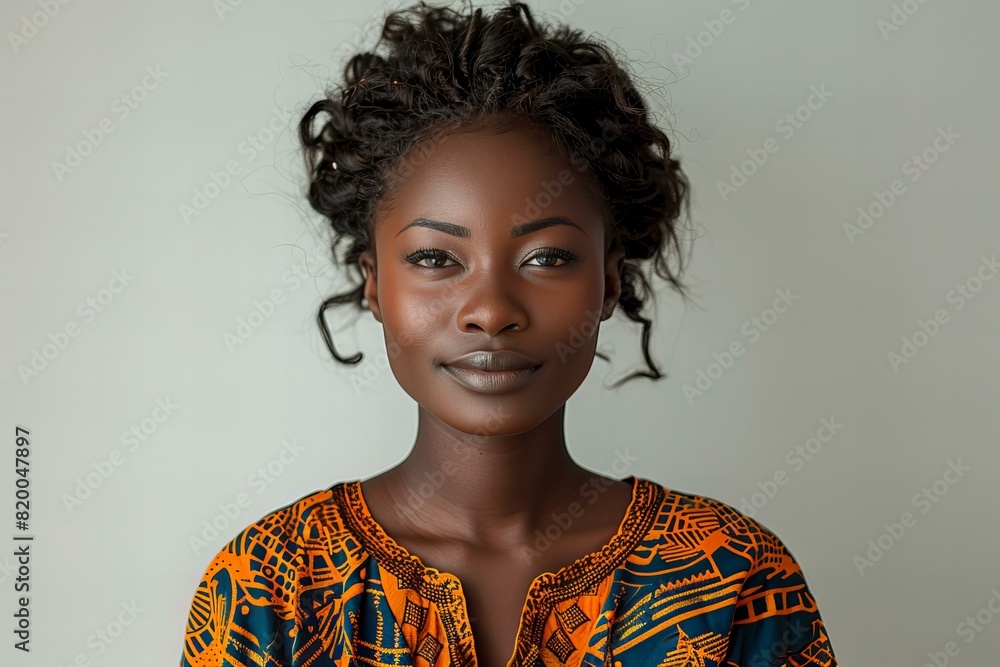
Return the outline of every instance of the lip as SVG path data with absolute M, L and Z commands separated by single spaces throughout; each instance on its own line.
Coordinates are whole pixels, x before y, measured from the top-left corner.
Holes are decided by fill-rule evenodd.
M 521 388 L 530 382 L 534 374 L 543 364 L 520 353 L 510 350 L 476 350 L 441 365 L 459 383 L 469 389 L 483 393 L 500 393 Z
M 524 387 L 532 380 L 535 373 L 541 366 L 510 370 L 492 371 L 485 371 L 447 365 L 442 366 L 460 385 L 477 392 L 491 394 L 503 393 Z
M 491 372 L 525 370 L 540 366 L 540 362 L 512 350 L 475 350 L 443 364 L 449 367 L 464 369 L 474 371 L 482 371 Z

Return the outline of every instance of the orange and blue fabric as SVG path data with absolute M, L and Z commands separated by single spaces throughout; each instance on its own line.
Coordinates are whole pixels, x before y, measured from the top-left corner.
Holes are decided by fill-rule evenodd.
M 836 667 L 837 663 L 824 623 L 799 565 L 778 537 L 763 525 L 719 500 L 666 488 L 649 480 L 630 476 L 632 500 L 616 535 L 602 548 L 553 573 L 541 573 L 529 586 L 509 667 Z M 303 497 L 244 528 L 214 556 L 198 585 L 189 611 L 181 667 L 360 667 L 365 666 L 478 667 L 461 582 L 455 576 L 426 566 L 388 536 L 368 511 L 359 481 L 346 481 Z

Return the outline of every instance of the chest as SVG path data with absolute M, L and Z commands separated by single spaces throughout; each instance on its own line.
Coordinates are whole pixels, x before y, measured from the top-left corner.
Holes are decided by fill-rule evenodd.
M 440 567 L 458 577 L 472 633 L 479 667 L 505 667 L 514 654 L 519 632 L 531 632 L 530 624 L 544 619 L 532 619 L 524 616 L 526 602 L 534 580 L 545 572 L 554 572 L 595 548 L 593 542 L 599 536 L 583 534 L 563 537 L 558 543 L 550 544 L 543 550 L 526 546 L 514 551 L 501 554 L 493 553 L 467 553 L 457 554 L 453 551 L 424 549 L 428 559 L 441 564 Z
M 526 596 L 532 580 L 530 575 L 507 572 L 496 564 L 492 567 L 485 564 L 475 570 L 475 574 L 468 571 L 463 579 L 463 590 L 479 667 L 505 667 L 514 653 Z

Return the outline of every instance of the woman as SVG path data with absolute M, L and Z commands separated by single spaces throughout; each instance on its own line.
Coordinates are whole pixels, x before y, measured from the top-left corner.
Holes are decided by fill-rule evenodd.
M 651 291 L 639 263 L 645 259 L 683 295 L 684 288 L 665 260 L 679 245 L 679 224 L 689 187 L 664 133 L 649 122 L 642 98 L 607 49 L 564 27 L 541 28 L 523 4 L 513 3 L 487 18 L 480 9 L 463 14 L 422 4 L 388 16 L 383 33 L 389 54 L 358 53 L 347 64 L 342 97 L 318 101 L 304 116 L 299 127 L 312 179 L 308 198 L 334 229 L 333 248 L 349 239 L 342 263 L 361 273 L 356 289 L 327 299 L 319 314 L 330 352 L 344 364 L 361 360 L 337 354 L 321 316 L 327 307 L 345 303 L 368 309 L 382 325 L 393 375 L 418 405 L 418 428 L 411 452 L 398 466 L 365 481 L 346 481 L 305 496 L 249 525 L 218 553 L 205 572 L 191 606 L 182 665 L 452 665 L 456 666 L 837 665 L 821 616 L 796 561 L 773 532 L 718 500 L 673 490 L 629 473 L 622 481 L 581 468 L 568 453 L 564 429 L 565 405 L 592 368 L 599 329 L 617 307 L 642 326 L 648 378 L 662 377 L 648 353 L 650 321 L 639 313 Z M 617 449 L 616 475 L 635 465 L 624 441 Z

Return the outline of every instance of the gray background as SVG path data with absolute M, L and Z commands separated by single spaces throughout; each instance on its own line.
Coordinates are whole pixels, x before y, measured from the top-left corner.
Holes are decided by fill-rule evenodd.
M 804 568 L 842 664 L 923 665 L 955 641 L 954 665 L 993 665 L 1000 650 L 1000 610 L 997 331 L 1000 319 L 1000 283 L 982 263 L 1000 250 L 996 202 L 998 5 L 987 2 L 629 2 L 532 0 L 537 15 L 565 21 L 614 41 L 626 54 L 692 180 L 698 239 L 690 274 L 700 309 L 662 289 L 652 350 L 669 379 L 631 382 L 615 393 L 600 386 L 640 364 L 637 331 L 615 317 L 600 333 L 613 362 L 600 361 L 568 407 L 568 439 L 579 462 L 605 472 L 624 449 L 637 459 L 630 473 L 746 508 L 783 539 Z M 13 651 L 12 511 L 2 521 L 3 664 L 69 665 L 81 655 L 93 665 L 177 664 L 189 601 L 204 567 L 220 547 L 247 523 L 314 490 L 376 474 L 404 457 L 415 429 L 416 407 L 387 371 L 379 325 L 369 316 L 336 338 L 343 352 L 366 351 L 366 369 L 343 368 L 327 357 L 313 312 L 340 284 L 326 261 L 320 219 L 305 209 L 294 123 L 348 53 L 371 43 L 384 4 L 345 2 L 70 2 L 48 18 L 37 3 L 20 0 L 3 4 L 3 219 L 0 223 L 3 427 L 2 506 L 12 510 L 14 426 L 31 430 L 32 653 Z M 717 187 L 771 136 L 779 149 L 725 199 Z M 188 221 L 181 212 L 230 160 L 241 172 Z M 900 195 L 860 236 L 845 229 L 898 178 Z M 240 346 L 225 341 L 275 289 L 281 301 Z M 114 127 L 70 173 L 54 168 L 104 120 Z M 22 378 L 20 368 L 74 322 L 79 328 L 37 374 Z M 65 500 L 117 450 L 119 464 L 77 505 Z M 808 446 L 826 418 L 844 426 L 805 461 L 794 449 Z M 109 645 L 99 638 L 133 602 L 138 616 Z M 798 298 L 774 320 L 767 312 L 780 289 Z M 738 340 L 745 352 L 725 368 L 711 365 Z M 917 180 L 907 161 L 926 152 L 933 161 Z M 890 547 L 878 560 L 859 568 L 870 542 Z M 791 136 L 778 121 L 797 110 L 803 120 Z M 905 338 L 923 345 L 894 369 Z M 700 371 L 714 375 L 703 395 L 691 395 Z M 931 336 L 913 335 L 937 313 L 943 320 Z M 213 521 L 224 528 L 200 545 L 191 543 Z M 772 322 L 758 337 L 749 335 L 753 316 Z M 887 532 L 907 511 L 912 519 L 901 536 Z M 970 469 L 944 482 L 950 460 Z M 805 108 L 813 86 L 832 95 Z M 954 290 L 965 284 L 979 291 L 968 301 Z M 113 280 L 115 270 L 132 277 L 124 288 Z M 292 441 L 301 451 L 274 462 Z M 959 138 L 933 144 L 947 127 Z M 122 96 L 136 101 L 123 118 Z M 935 502 L 915 498 L 926 486 Z M 240 510 L 231 521 L 219 506 Z M 144 440 L 123 438 L 134 427 Z

